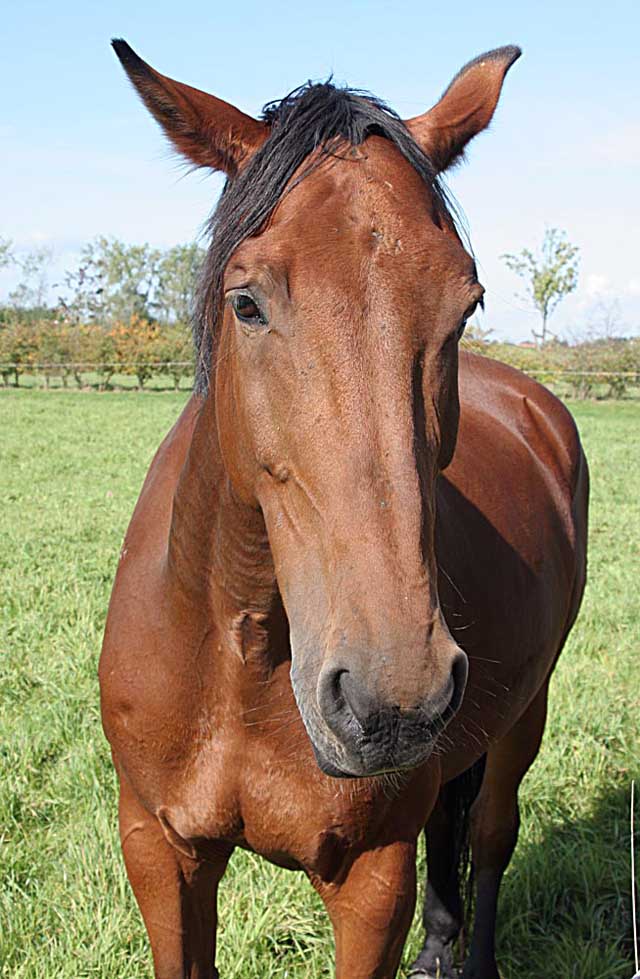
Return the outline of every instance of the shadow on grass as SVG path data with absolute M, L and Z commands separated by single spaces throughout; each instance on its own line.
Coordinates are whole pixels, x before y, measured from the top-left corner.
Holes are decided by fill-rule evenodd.
M 507 979 L 539 979 L 543 976 L 582 979 L 630 979 L 634 975 L 632 929 L 629 821 L 631 788 L 616 786 L 594 800 L 589 817 L 573 819 L 558 809 L 556 818 L 550 821 L 547 809 L 545 824 L 539 825 L 540 813 L 535 799 L 523 805 L 523 827 L 529 827 L 528 840 L 524 832 L 503 886 L 499 915 L 498 956 L 502 974 Z

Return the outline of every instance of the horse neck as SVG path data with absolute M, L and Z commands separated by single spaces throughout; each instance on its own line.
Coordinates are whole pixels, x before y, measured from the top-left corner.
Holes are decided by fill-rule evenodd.
M 212 619 L 221 641 L 244 659 L 252 645 L 264 644 L 265 635 L 262 626 L 270 614 L 278 596 L 272 557 L 262 511 L 243 504 L 235 494 L 220 451 L 214 395 L 210 392 L 206 397 L 194 428 L 191 443 L 175 490 L 168 553 L 168 569 L 173 581 L 188 600 Z

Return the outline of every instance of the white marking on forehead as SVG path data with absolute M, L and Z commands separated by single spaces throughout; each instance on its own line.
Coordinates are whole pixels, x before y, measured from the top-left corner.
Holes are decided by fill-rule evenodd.
M 400 254 L 403 250 L 402 239 L 395 236 L 382 226 L 374 227 L 371 233 L 375 243 L 376 250 L 382 251 L 387 254 L 394 255 Z

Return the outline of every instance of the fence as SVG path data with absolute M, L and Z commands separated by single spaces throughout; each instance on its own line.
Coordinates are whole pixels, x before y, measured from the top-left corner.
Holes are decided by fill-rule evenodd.
M 193 361 L 168 361 L 102 362 L 81 361 L 77 362 L 43 362 L 17 364 L 13 362 L 0 362 L 0 373 L 5 387 L 9 386 L 9 379 L 13 377 L 13 386 L 20 386 L 20 378 L 26 379 L 27 383 L 23 386 L 34 386 L 28 379 L 44 379 L 44 386 L 50 388 L 52 379 L 59 379 L 63 389 L 68 387 L 69 378 L 73 378 L 78 388 L 97 386 L 101 391 L 113 386 L 118 378 L 118 387 L 128 387 L 134 385 L 141 390 L 148 380 L 169 376 L 173 379 L 173 388 L 177 390 L 180 386 L 180 380 L 184 378 L 192 378 L 194 370 Z M 125 377 L 128 383 L 122 383 Z
M 174 388 L 189 386 L 193 375 L 193 347 L 190 333 L 185 324 L 158 324 L 136 316 L 109 326 L 96 323 L 82 324 L 53 320 L 23 321 L 15 317 L 3 320 L 0 315 L 0 375 L 4 384 L 25 385 L 96 387 L 162 387 L 168 378 Z M 471 335 L 462 340 L 463 349 L 506 363 L 541 381 L 562 396 L 582 398 L 603 397 L 640 397 L 640 337 L 585 341 L 571 346 L 561 343 L 551 343 L 539 348 L 483 340 Z
M 174 390 L 179 389 L 182 379 L 190 385 L 194 366 L 192 360 L 150 360 L 125 362 L 121 361 L 93 362 L 89 361 L 59 362 L 54 361 L 19 364 L 12 362 L 0 362 L 0 373 L 6 387 L 13 375 L 13 386 L 23 386 L 32 387 L 41 384 L 46 387 L 59 386 L 67 388 L 71 377 L 78 388 L 93 387 L 103 390 L 113 387 L 123 388 L 142 387 L 150 380 L 152 387 L 163 388 L 162 378 L 170 376 Z M 562 396 L 613 398 L 640 398 L 640 371 L 583 370 L 530 368 L 517 365 L 528 375 L 539 380 Z M 51 384 L 56 379 L 60 384 Z

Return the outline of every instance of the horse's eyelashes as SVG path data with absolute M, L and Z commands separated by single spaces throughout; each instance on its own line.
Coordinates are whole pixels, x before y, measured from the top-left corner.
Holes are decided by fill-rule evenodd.
M 468 322 L 479 307 L 484 309 L 484 303 L 482 299 L 480 299 L 473 304 L 465 314 L 458 327 L 456 333 L 456 337 L 459 341 L 464 333 Z

